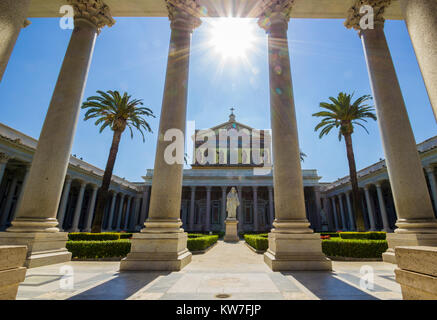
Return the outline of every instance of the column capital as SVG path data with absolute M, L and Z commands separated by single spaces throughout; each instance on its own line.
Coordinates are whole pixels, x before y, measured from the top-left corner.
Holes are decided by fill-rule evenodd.
M 212 188 L 212 186 L 205 186 L 207 192 L 210 192 Z
M 294 0 L 262 0 L 262 2 L 259 6 L 259 10 L 260 12 L 258 16 L 259 20 L 258 21 L 259 26 L 268 32 L 269 32 L 272 25 L 279 23 L 285 23 L 287 26 L 290 19 L 292 8 L 294 4 Z
M 257 190 L 259 186 L 253 185 L 255 186 L 251 186 L 253 190 L 253 191 L 257 191 Z
M 114 25 L 115 21 L 112 17 L 109 6 L 105 4 L 102 0 L 68 0 L 68 3 L 73 6 L 74 10 L 74 16 L 75 20 L 80 19 L 86 20 L 96 26 L 99 33 L 103 27 L 107 26 L 110 27 Z
M 202 14 L 202 8 L 197 2 L 197 0 L 166 0 L 166 5 L 167 7 L 169 20 L 171 21 L 171 28 L 181 29 L 185 29 L 191 32 L 202 24 L 200 17 Z
M 194 192 L 196 190 L 196 186 L 190 186 L 191 191 Z
M 0 153 L 0 163 L 7 163 L 11 158 L 11 156 L 5 153 L 1 152 Z
M 433 173 L 434 173 L 435 170 L 433 165 L 427 165 L 425 168 L 426 172 L 430 174 Z
M 225 192 L 226 192 L 226 191 L 228 187 L 229 186 L 221 186 L 222 191 Z
M 354 5 L 348 10 L 346 20 L 344 24 L 346 28 L 350 29 L 352 28 L 359 31 L 362 31 L 361 25 L 360 23 L 362 18 L 366 15 L 371 19 L 371 13 L 365 10 L 364 6 L 369 6 L 373 8 L 373 21 L 375 25 L 380 24 L 384 25 L 385 20 L 384 17 L 385 9 L 390 5 L 392 0 L 356 0 Z

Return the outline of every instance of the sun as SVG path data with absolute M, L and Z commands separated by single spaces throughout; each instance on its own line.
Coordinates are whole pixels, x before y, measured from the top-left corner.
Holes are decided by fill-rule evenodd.
M 210 24 L 209 44 L 213 49 L 214 51 L 224 58 L 236 59 L 239 58 L 246 58 L 248 53 L 255 47 L 256 40 L 255 31 L 255 27 L 250 19 L 238 18 L 219 18 L 211 20 Z

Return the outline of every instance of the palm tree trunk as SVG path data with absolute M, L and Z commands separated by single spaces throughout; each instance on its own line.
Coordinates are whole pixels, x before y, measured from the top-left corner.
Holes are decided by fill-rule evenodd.
M 353 149 L 351 133 L 344 136 L 346 145 L 347 155 L 349 165 L 351 186 L 352 186 L 352 196 L 353 206 L 354 210 L 357 229 L 360 233 L 365 231 L 364 219 L 363 212 L 361 204 L 361 198 L 359 190 L 358 183 L 354 153 Z
M 105 208 L 107 201 L 109 197 L 109 189 L 111 181 L 113 170 L 119 147 L 119 144 L 121 139 L 122 131 L 114 131 L 112 143 L 109 154 L 104 174 L 103 176 L 101 188 L 99 189 L 96 208 L 95 215 L 91 230 L 92 233 L 100 233 L 101 231 L 104 213 Z

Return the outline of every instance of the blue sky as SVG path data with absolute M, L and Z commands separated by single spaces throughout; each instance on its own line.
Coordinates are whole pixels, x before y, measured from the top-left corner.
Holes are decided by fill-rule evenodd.
M 333 133 L 320 140 L 314 130 L 318 120 L 310 115 L 319 110 L 319 103 L 341 91 L 354 92 L 358 96 L 371 93 L 361 42 L 355 31 L 347 30 L 341 20 L 319 20 L 295 19 L 289 23 L 289 40 L 294 92 L 301 149 L 307 154 L 303 169 L 317 169 L 323 181 L 332 181 L 349 174 L 344 142 L 338 142 L 337 134 Z M 197 129 L 211 127 L 227 120 L 230 106 L 235 106 L 237 121 L 259 129 L 270 128 L 267 47 L 267 39 L 263 30 L 256 26 L 256 35 L 259 40 L 255 50 L 248 53 L 249 63 L 228 61 L 223 65 L 219 56 L 205 47 L 210 31 L 208 23 L 204 24 L 193 33 L 188 99 L 188 120 L 195 120 Z M 117 23 L 111 28 L 105 28 L 98 38 L 85 92 L 84 99 L 99 90 L 114 90 L 127 91 L 135 97 L 140 98 L 159 116 L 161 107 L 170 34 L 169 21 L 165 18 L 117 18 Z M 38 138 L 71 33 L 59 27 L 59 19 L 47 19 L 30 19 L 32 24 L 21 32 L 0 87 L 2 109 L 0 121 L 29 135 Z M 404 21 L 387 21 L 386 34 L 408 110 L 416 141 L 420 142 L 436 134 L 436 124 Z M 114 173 L 133 181 L 140 181 L 147 168 L 153 168 L 159 119 L 149 119 L 155 133 L 147 135 L 145 144 L 138 133 L 132 140 L 127 132 L 123 136 Z M 93 122 L 84 122 L 81 111 L 72 153 L 99 167 L 104 168 L 113 133 L 107 129 L 100 135 Z M 368 123 L 369 135 L 359 127 L 353 137 L 357 166 L 360 170 L 384 157 L 377 123 Z

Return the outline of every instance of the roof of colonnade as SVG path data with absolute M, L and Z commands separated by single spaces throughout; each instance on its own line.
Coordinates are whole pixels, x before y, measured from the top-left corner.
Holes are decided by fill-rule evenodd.
M 296 0 L 292 12 L 292 17 L 299 18 L 320 18 L 339 19 L 346 18 L 348 9 L 354 4 L 355 0 Z M 166 17 L 167 15 L 165 0 L 103 0 L 109 6 L 114 17 Z M 254 17 L 256 10 L 253 10 L 261 0 L 198 0 L 199 5 L 205 8 L 208 16 L 212 17 L 227 16 Z M 32 0 L 29 11 L 29 17 L 58 17 L 62 16 L 59 12 L 61 6 L 66 4 L 67 0 Z M 387 8 L 384 15 L 386 19 L 401 20 L 402 16 L 400 5 L 398 0 L 394 0 L 391 6 Z

